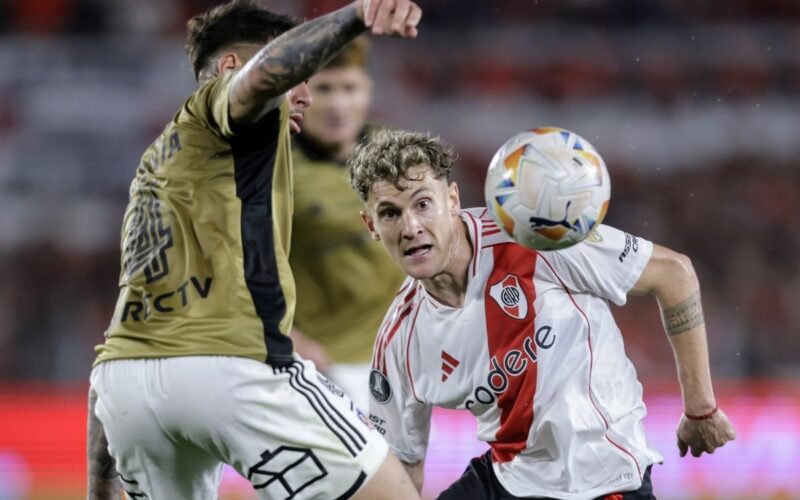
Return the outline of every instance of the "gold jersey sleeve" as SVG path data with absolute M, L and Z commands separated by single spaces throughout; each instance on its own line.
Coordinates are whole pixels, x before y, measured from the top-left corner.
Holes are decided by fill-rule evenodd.
M 228 116 L 228 96 L 233 72 L 205 84 L 188 99 L 154 143 L 144 153 L 133 179 L 121 234 L 121 268 L 118 300 L 104 343 L 96 347 L 96 364 L 110 359 L 167 357 L 190 355 L 229 355 L 279 363 L 291 360 L 292 344 L 287 334 L 291 327 L 295 302 L 294 281 L 288 265 L 292 210 L 292 179 L 287 101 L 264 116 L 257 124 L 237 131 Z
M 359 213 L 363 206 L 358 196 L 347 181 L 344 166 L 315 153 L 308 142 L 301 138 L 294 142 L 293 159 L 296 184 L 294 226 L 290 263 L 295 275 L 298 297 L 295 326 L 307 336 L 321 343 L 334 362 L 343 363 L 369 362 L 375 337 L 385 314 L 405 276 L 391 260 L 380 243 L 372 240 L 362 222 Z

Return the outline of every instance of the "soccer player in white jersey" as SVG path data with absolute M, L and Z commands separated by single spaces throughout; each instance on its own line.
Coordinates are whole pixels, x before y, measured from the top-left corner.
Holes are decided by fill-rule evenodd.
M 573 499 L 653 499 L 649 468 L 663 459 L 647 442 L 642 421 L 646 412 L 634 367 L 625 354 L 622 337 L 609 309 L 609 301 L 622 306 L 628 294 L 648 294 L 657 297 L 668 339 L 674 351 L 685 409 L 676 430 L 681 455 L 710 453 L 736 436 L 730 422 L 715 400 L 710 377 L 705 329 L 698 282 L 688 257 L 608 226 L 600 226 L 587 241 L 561 251 L 535 252 L 512 241 L 496 226 L 483 208 L 461 210 L 457 185 L 448 180 L 453 154 L 428 135 L 399 131 L 381 131 L 357 149 L 347 165 L 351 183 L 366 204 L 361 216 L 371 234 L 408 275 L 385 318 L 375 343 L 371 381 L 370 420 L 387 439 L 421 491 L 433 406 L 468 410 L 478 418 L 478 437 L 491 445 L 486 455 L 472 460 L 464 475 L 439 496 L 446 499 L 508 499 L 522 497 Z

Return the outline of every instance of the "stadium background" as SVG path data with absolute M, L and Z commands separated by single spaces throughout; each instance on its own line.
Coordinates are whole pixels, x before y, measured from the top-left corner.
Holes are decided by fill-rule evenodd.
M 800 258 L 800 0 L 495 0 L 422 0 L 425 17 L 418 41 L 375 40 L 372 70 L 377 83 L 373 118 L 408 128 L 431 130 L 458 149 L 458 176 L 466 206 L 480 204 L 484 170 L 495 149 L 510 135 L 536 125 L 560 125 L 589 138 L 605 157 L 612 176 L 611 224 L 687 253 L 693 258 L 703 286 L 713 372 L 718 398 L 736 426 L 740 437 L 710 457 L 679 459 L 673 437 L 680 407 L 671 352 L 662 332 L 654 301 L 639 298 L 615 312 L 645 388 L 649 434 L 666 459 L 652 474 L 660 499 L 800 499 Z M 130 180 L 141 153 L 195 86 L 183 50 L 183 23 L 189 16 L 215 2 L 205 0 L 0 0 L 0 500 L 81 498 L 85 482 L 85 397 L 94 344 L 100 343 L 116 297 L 119 227 Z M 470 416 L 437 411 L 428 463 L 427 495 L 447 485 L 483 447 L 473 439 L 474 425 Z M 342 1 L 271 1 L 275 9 L 310 18 L 342 5 Z M 254 498 L 242 481 L 226 472 L 221 494 L 224 499 Z

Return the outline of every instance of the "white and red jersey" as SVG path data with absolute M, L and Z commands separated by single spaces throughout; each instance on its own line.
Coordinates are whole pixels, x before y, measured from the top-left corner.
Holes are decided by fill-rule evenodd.
M 635 370 L 625 353 L 621 334 L 612 316 L 608 301 L 622 305 L 652 254 L 652 243 L 607 226 L 600 226 L 588 240 L 564 250 L 538 253 L 515 243 L 502 232 L 482 208 L 461 211 L 475 250 L 469 266 L 469 280 L 463 308 L 451 308 L 429 295 L 420 282 L 409 278 L 398 293 L 376 339 L 371 376 L 370 418 L 403 462 L 415 463 L 426 457 L 432 407 L 467 409 L 478 419 L 478 438 L 491 445 L 494 470 L 502 485 L 515 496 L 547 496 L 567 499 L 588 498 L 638 488 L 646 467 L 663 459 L 647 442 L 642 421 L 646 412 Z

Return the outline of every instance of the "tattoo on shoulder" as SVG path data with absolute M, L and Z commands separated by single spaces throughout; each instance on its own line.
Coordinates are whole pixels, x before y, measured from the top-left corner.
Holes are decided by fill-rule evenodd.
M 679 334 L 698 326 L 704 324 L 704 317 L 699 290 L 693 293 L 690 297 L 672 307 L 665 309 L 662 314 L 667 334 L 671 336 Z

